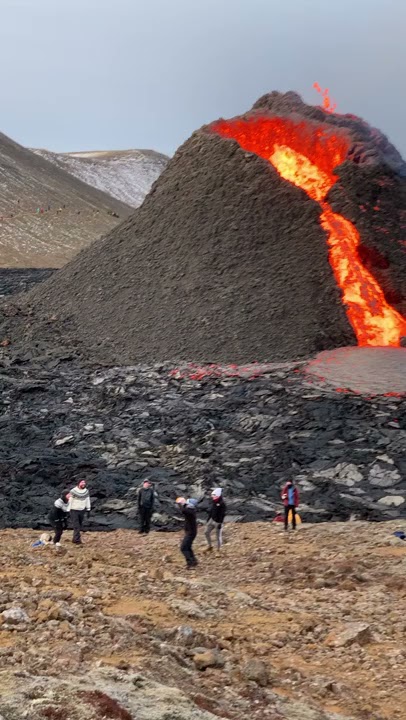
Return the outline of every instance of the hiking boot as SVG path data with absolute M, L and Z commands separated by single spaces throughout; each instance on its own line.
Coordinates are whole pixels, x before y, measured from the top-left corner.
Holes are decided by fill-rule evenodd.
M 206 547 L 203 551 L 205 553 L 209 553 L 213 551 L 213 547 L 211 546 Z

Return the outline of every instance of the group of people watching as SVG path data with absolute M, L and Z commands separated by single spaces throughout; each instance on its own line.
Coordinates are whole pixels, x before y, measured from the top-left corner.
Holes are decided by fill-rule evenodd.
M 67 528 L 68 518 L 70 514 L 73 531 L 73 544 L 82 544 L 81 533 L 85 515 L 90 516 L 91 507 L 90 496 L 85 479 L 80 481 L 72 490 L 63 492 L 60 498 L 56 500 L 49 515 L 49 519 L 54 529 L 53 544 L 59 545 L 63 532 Z M 198 500 L 191 498 L 177 497 L 176 503 L 184 519 L 184 534 L 181 544 L 180 549 L 186 561 L 186 565 L 189 570 L 199 565 L 192 547 L 198 530 L 197 512 Z M 206 552 L 213 552 L 213 542 L 212 537 L 214 532 L 217 552 L 220 553 L 223 543 L 223 526 L 227 510 L 222 488 L 218 487 L 212 490 L 204 535 L 207 543 Z M 137 502 L 139 518 L 139 533 L 147 535 L 151 528 L 151 521 L 157 505 L 157 495 L 150 481 L 145 479 L 137 493 Z M 299 491 L 292 481 L 288 481 L 282 489 L 281 496 L 284 506 L 284 518 L 279 512 L 275 518 L 276 522 L 284 522 L 285 531 L 287 531 L 291 520 L 292 530 L 296 530 L 296 513 L 299 502 Z

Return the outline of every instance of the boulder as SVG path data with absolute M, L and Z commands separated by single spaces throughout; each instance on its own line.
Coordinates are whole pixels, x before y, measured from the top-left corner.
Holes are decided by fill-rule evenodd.
M 222 654 L 218 650 L 214 649 L 208 649 L 204 651 L 196 653 L 193 657 L 193 661 L 197 669 L 201 671 L 205 670 L 210 667 L 214 667 L 221 668 L 225 666 L 225 660 Z
M 371 635 L 370 624 L 363 622 L 355 622 L 353 623 L 345 624 L 332 631 L 327 637 L 325 641 L 326 645 L 330 647 L 346 647 L 356 643 L 363 645 L 371 641 Z
M 245 663 L 241 669 L 241 674 L 244 680 L 249 681 L 255 682 L 262 687 L 266 687 L 269 682 L 269 675 L 267 667 L 263 661 L 256 659 L 251 659 Z
M 374 464 L 371 469 L 369 475 L 369 481 L 371 485 L 385 488 L 387 487 L 391 487 L 399 483 L 401 477 L 397 469 L 390 470 L 387 468 L 385 468 L 378 464 Z
M 398 507 L 404 503 L 406 499 L 402 496 L 398 495 L 390 495 L 382 498 L 378 500 L 379 504 L 384 505 L 388 507 Z
M 5 621 L 9 624 L 17 624 L 30 622 L 30 619 L 26 612 L 20 607 L 13 607 L 9 609 L 4 611 L 3 611 L 2 615 Z

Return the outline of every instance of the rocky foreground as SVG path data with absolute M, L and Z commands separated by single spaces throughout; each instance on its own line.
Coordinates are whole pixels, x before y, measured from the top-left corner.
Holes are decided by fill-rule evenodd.
M 186 573 L 178 550 L 179 534 L 153 534 L 145 538 L 124 529 L 110 534 L 86 533 L 84 548 L 73 547 L 68 532 L 59 551 L 51 545 L 38 550 L 30 548 L 39 535 L 31 530 L 0 532 L 1 587 L 0 598 L 0 716 L 6 720 L 102 720 L 214 720 L 221 717 L 230 720 L 392 720 L 403 718 L 406 701 L 406 543 L 392 535 L 395 530 L 406 526 L 405 521 L 367 524 L 359 522 L 309 525 L 288 536 L 275 524 L 228 525 L 223 555 L 203 555 L 204 539 L 201 532 L 196 544 L 200 563 L 198 570 Z

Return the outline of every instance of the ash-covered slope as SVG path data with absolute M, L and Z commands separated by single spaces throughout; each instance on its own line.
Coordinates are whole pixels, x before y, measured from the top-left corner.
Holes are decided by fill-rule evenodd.
M 33 151 L 59 167 L 92 186 L 97 188 L 133 207 L 139 207 L 150 190 L 152 185 L 167 165 L 169 159 L 166 155 L 150 150 L 102 151 L 67 153 L 56 153 L 42 149 Z
M 406 334 L 406 258 L 402 233 L 406 216 L 406 183 L 403 160 L 383 135 L 355 117 L 333 115 L 305 105 L 297 95 L 273 93 L 258 102 L 251 112 L 231 120 L 220 120 L 196 132 L 177 152 L 136 214 L 107 237 L 92 246 L 30 296 L 34 318 L 30 332 L 41 332 L 50 307 L 62 322 L 65 335 L 69 321 L 70 341 L 80 345 L 84 353 L 100 361 L 127 363 L 142 360 L 195 360 L 225 362 L 290 359 L 338 346 L 355 344 L 400 346 Z
M 59 267 L 67 262 L 82 248 L 111 229 L 132 211 L 127 205 L 88 185 L 0 133 L 0 267 Z
M 301 190 L 282 180 L 268 163 L 213 134 L 198 132 L 180 149 L 140 208 L 131 219 L 106 238 L 87 249 L 61 272 L 34 291 L 30 299 L 36 312 L 47 313 L 50 306 L 60 319 L 69 318 L 82 348 L 98 358 L 114 362 L 132 362 L 143 359 L 190 359 L 236 361 L 282 358 L 311 354 L 314 350 L 355 342 L 328 263 L 325 234 L 319 224 L 317 207 Z

